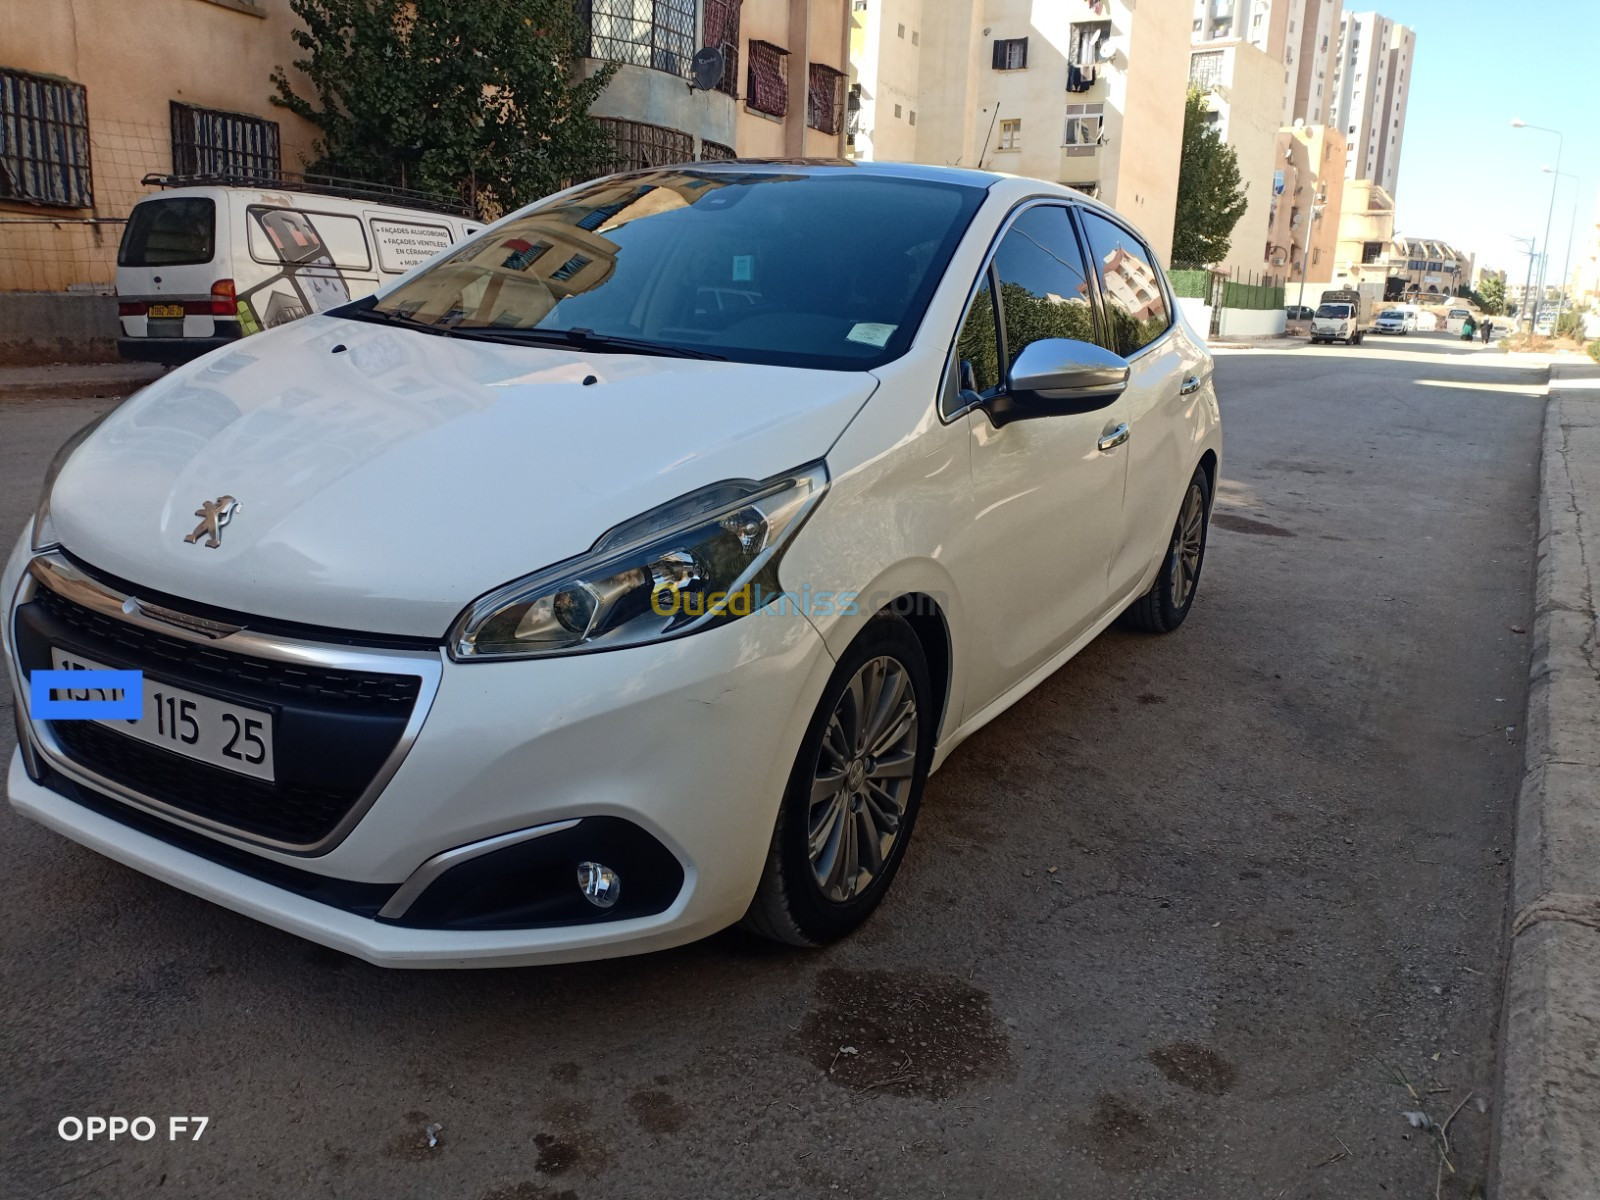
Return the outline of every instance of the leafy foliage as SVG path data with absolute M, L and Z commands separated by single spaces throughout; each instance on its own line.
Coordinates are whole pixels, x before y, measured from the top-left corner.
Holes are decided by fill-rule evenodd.
M 291 35 L 305 55 L 293 63 L 309 80 L 314 97 L 300 96 L 281 65 L 273 74 L 274 102 L 307 119 L 320 130 L 309 171 L 457 196 L 485 217 L 518 207 L 565 185 L 610 170 L 612 150 L 604 129 L 586 114 L 615 70 L 611 67 L 584 81 L 574 81 L 570 67 L 585 35 L 571 0 L 289 0 L 304 26 Z
M 1219 134 L 1207 124 L 1204 95 L 1198 88 L 1191 88 L 1186 99 L 1182 152 L 1175 221 L 1172 263 L 1187 266 L 1213 265 L 1223 260 L 1230 250 L 1232 233 L 1248 204 L 1235 149 L 1223 142 Z
M 1505 308 L 1505 284 L 1503 280 L 1492 276 L 1488 276 L 1483 279 L 1478 295 L 1480 308 L 1488 315 L 1501 315 Z

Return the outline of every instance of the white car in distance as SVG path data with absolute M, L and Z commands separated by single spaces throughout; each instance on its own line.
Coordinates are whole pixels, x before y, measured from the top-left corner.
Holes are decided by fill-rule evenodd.
M 1112 210 L 1062 186 L 971 171 L 873 164 L 726 162 L 650 170 L 584 184 L 520 210 L 370 296 L 179 366 L 64 447 L 0 582 L 19 729 L 7 790 L 17 810 L 104 854 L 260 920 L 387 967 L 474 966 L 592 958 L 677 945 L 736 923 L 793 944 L 821 944 L 850 932 L 878 906 L 909 848 L 928 773 L 1118 618 L 1155 633 L 1177 629 L 1194 605 L 1222 444 L 1210 353 L 1179 312 L 1148 244 Z M 77 667 L 144 671 L 139 721 L 46 720 L 29 713 L 29 674 Z

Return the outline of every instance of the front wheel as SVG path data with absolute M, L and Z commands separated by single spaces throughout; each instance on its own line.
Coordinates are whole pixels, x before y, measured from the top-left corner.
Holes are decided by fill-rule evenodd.
M 1133 629 L 1156 633 L 1171 633 L 1182 624 L 1193 604 L 1205 555 L 1211 497 L 1210 483 L 1203 468 L 1196 468 L 1186 490 L 1165 557 L 1150 590 L 1134 602 L 1123 614 L 1123 623 Z
M 818 704 L 793 767 L 758 890 L 740 924 L 746 930 L 792 945 L 817 946 L 843 937 L 864 922 L 881 902 L 906 852 L 932 756 L 937 715 L 923 648 L 905 619 L 885 611 L 875 616 L 841 657 Z

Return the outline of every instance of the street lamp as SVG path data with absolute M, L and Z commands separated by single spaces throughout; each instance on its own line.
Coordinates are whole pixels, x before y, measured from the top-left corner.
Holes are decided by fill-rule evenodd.
M 1511 124 L 1513 128 L 1526 128 L 1554 134 L 1558 139 L 1558 150 L 1555 171 L 1559 175 L 1561 156 L 1564 145 L 1564 138 L 1560 131 L 1547 127 L 1531 124 L 1519 118 L 1513 118 Z M 1544 239 L 1547 258 L 1556 187 L 1560 180 L 1553 178 L 1551 196 L 1547 217 L 1547 224 Z M 1534 304 L 1529 328 L 1531 332 L 1536 326 L 1542 300 L 1543 286 L 1543 269 L 1540 273 L 1540 290 Z
M 1570 259 L 1575 230 L 1577 203 L 1575 198 L 1572 217 L 1569 223 L 1569 236 L 1564 261 L 1563 272 L 1560 279 L 1557 311 L 1552 326 L 1552 335 L 1557 333 L 1564 307 L 1570 280 Z M 1546 166 L 1544 171 L 1559 177 L 1565 177 L 1573 181 L 1576 189 L 1580 188 L 1580 181 L 1578 176 Z M 1545 289 L 1541 284 L 1541 298 Z
M 1518 319 L 1521 319 L 1528 306 L 1534 261 L 1537 256 L 1537 239 L 1510 235 L 1511 239 L 1527 245 L 1526 253 L 1529 260 L 1524 289 L 1518 307 Z

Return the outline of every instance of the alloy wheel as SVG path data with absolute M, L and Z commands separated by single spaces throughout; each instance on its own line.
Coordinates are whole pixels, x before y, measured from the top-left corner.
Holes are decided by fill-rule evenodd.
M 807 823 L 807 848 L 813 875 L 826 900 L 845 904 L 867 889 L 882 871 L 903 826 L 917 759 L 919 718 L 915 692 L 905 666 L 887 656 L 870 659 L 854 675 L 838 701 L 825 729 L 813 775 Z
M 1170 567 L 1171 574 L 1170 581 L 1173 607 L 1181 609 L 1188 603 L 1198 577 L 1203 549 L 1205 504 L 1203 492 L 1197 484 L 1191 483 L 1177 521 Z

